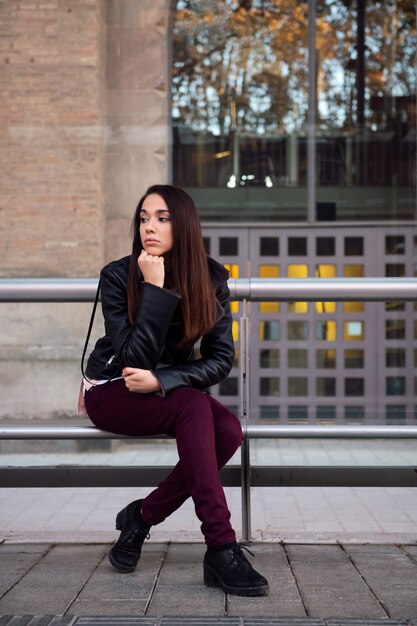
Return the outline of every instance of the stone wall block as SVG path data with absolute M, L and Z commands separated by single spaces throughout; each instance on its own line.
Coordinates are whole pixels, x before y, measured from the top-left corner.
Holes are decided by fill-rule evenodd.
M 31 360 L 41 360 L 47 355 L 54 360 L 58 360 L 63 357 L 69 357 L 77 359 L 81 355 L 93 305 L 92 303 L 2 303 L 2 323 L 0 329 L 0 342 L 2 349 L 0 356 L 1 361 L 4 357 L 3 348 L 10 355 L 21 358 L 27 348 Z M 103 334 L 104 326 L 100 305 L 96 312 L 96 318 L 90 345 L 94 345 L 94 341 Z M 96 278 L 101 268 L 97 266 Z
M 139 118 L 142 124 L 146 124 L 149 120 L 153 121 L 163 116 L 167 118 L 168 110 L 167 96 L 166 92 L 159 93 L 152 89 L 145 89 L 131 90 L 127 89 L 121 90 L 109 90 L 107 92 L 107 115 L 109 120 L 115 117 Z
M 108 220 L 117 217 L 125 217 L 131 220 L 139 199 L 150 185 L 166 182 L 166 162 L 155 157 L 150 149 L 131 150 L 109 155 L 107 163 L 108 171 L 117 171 L 117 176 L 109 176 L 107 183 Z M 107 238 L 109 234 L 109 222 L 107 222 Z
M 80 362 L 92 310 L 92 303 L 4 303 L 2 307 L 2 324 L 0 330 L 0 393 L 2 400 L 0 411 L 0 418 L 49 418 L 75 415 L 81 374 Z M 98 337 L 103 335 L 103 318 L 99 307 L 97 312 L 88 352 L 90 351 Z
M 131 253 L 132 241 L 130 231 L 134 210 L 132 210 L 131 216 L 125 217 L 109 218 L 107 222 L 107 237 L 106 262 L 110 262 L 112 260 L 121 258 Z
M 109 124 L 112 130 L 112 139 L 107 151 L 109 153 L 117 152 L 129 149 L 139 150 L 148 154 L 152 153 L 155 146 L 159 146 L 166 143 L 167 128 L 166 119 L 163 117 L 151 119 L 144 121 L 140 117 L 112 116 L 109 120 Z
M 166 78 L 165 61 L 166 57 L 165 52 L 166 42 L 164 36 L 155 29 L 139 29 L 116 26 L 108 29 L 107 46 L 107 60 L 106 81 L 108 89 L 126 89 L 130 90 L 151 88 L 158 84 Z
M 140 11 L 138 11 L 138 0 L 107 0 L 106 5 L 106 21 L 108 25 L 122 25 L 143 28 L 150 27 L 163 21 L 167 23 L 170 9 L 173 3 L 172 0 L 140 0 Z
M 62 360 L 58 363 L 49 361 L 40 361 L 36 364 L 28 360 L 0 362 L 0 387 L 2 399 L 0 407 L 0 419 L 21 419 L 26 418 L 49 419 L 76 416 L 78 395 L 81 377 L 79 362 L 72 360 Z

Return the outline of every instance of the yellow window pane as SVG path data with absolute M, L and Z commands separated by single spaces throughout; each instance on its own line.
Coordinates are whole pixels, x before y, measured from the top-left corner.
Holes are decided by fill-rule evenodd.
M 280 275 L 280 267 L 277 265 L 260 265 L 259 270 L 259 276 L 262 278 L 278 278 Z M 280 310 L 280 304 L 276 302 L 261 302 L 259 305 L 259 309 L 261 313 L 278 313 Z
M 364 310 L 364 303 L 362 302 L 345 302 L 343 305 L 344 312 L 349 313 L 363 312 Z
M 315 304 L 315 308 L 317 313 L 335 313 L 336 311 L 336 303 L 334 302 L 330 302 L 327 301 L 323 302 L 316 302 Z
M 363 277 L 364 275 L 364 266 L 361 264 L 348 264 L 344 265 L 344 276 L 347 277 Z
M 327 264 L 318 264 L 316 267 L 316 277 L 321 278 L 334 278 L 336 275 L 336 267 L 335 265 Z
M 336 266 L 331 264 L 318 264 L 316 267 L 316 277 L 321 278 L 334 278 L 336 275 Z M 316 313 L 332 313 L 336 312 L 336 302 L 315 302 Z
M 287 276 L 290 278 L 304 278 L 308 277 L 308 266 L 304 264 L 296 264 L 292 265 L 287 265 Z M 308 313 L 308 302 L 288 302 L 288 311 L 295 313 Z
M 364 277 L 364 266 L 361 264 L 346 264 L 343 269 L 344 277 Z M 343 305 L 344 312 L 349 313 L 363 312 L 364 308 L 364 302 L 345 302 Z
M 228 269 L 230 274 L 230 278 L 239 278 L 239 265 L 237 264 L 224 264 L 227 270 Z M 237 313 L 239 310 L 239 302 L 231 302 L 230 305 L 230 309 L 232 313 Z
M 224 264 L 224 265 L 229 272 L 231 278 L 239 278 L 239 265 L 237 264 Z
M 259 276 L 263 278 L 275 278 L 280 276 L 280 267 L 276 265 L 260 265 L 259 270 Z
M 287 270 L 287 276 L 290 278 L 304 278 L 308 277 L 308 266 L 304 264 L 298 264 L 296 265 L 288 265 Z
M 336 339 L 336 330 L 337 326 L 336 321 L 328 321 L 327 324 L 327 335 L 326 339 L 329 341 L 335 341 Z

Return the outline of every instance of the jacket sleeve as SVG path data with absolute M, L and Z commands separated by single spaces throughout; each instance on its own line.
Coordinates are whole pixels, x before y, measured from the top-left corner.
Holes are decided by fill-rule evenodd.
M 187 386 L 202 390 L 226 379 L 231 370 L 235 353 L 232 332 L 232 316 L 230 310 L 230 292 L 226 281 L 218 289 L 216 295 L 224 313 L 210 331 L 202 337 L 200 348 L 201 358 L 182 364 L 165 367 L 153 372 L 160 382 L 162 394 L 163 395 L 179 387 Z
M 156 367 L 163 349 L 170 323 L 180 300 L 180 296 L 157 286 L 145 282 L 141 285 L 140 300 L 135 325 L 131 325 L 128 317 L 127 304 L 127 294 L 126 285 L 107 267 L 101 271 L 101 293 L 103 314 L 105 320 L 106 332 L 110 337 L 116 354 L 122 366 L 136 367 L 150 370 Z

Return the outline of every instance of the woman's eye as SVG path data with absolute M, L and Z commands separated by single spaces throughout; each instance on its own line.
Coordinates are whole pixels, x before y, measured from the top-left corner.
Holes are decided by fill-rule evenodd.
M 145 223 L 147 220 L 147 218 L 141 217 L 140 219 L 140 223 Z
M 159 218 L 159 221 L 162 222 L 166 222 L 170 221 L 170 218 L 164 217 Z

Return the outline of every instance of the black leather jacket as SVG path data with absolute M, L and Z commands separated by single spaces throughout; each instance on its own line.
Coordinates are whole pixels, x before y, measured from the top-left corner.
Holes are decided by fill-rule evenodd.
M 140 299 L 136 322 L 133 326 L 129 322 L 127 310 L 127 281 L 130 255 L 105 266 L 101 272 L 101 296 L 105 327 L 105 335 L 98 340 L 88 360 L 85 374 L 90 379 L 109 379 L 121 376 L 123 367 L 128 366 L 151 370 L 159 380 L 161 387 L 159 394 L 163 395 L 179 387 L 188 386 L 202 390 L 224 380 L 231 370 L 234 356 L 234 346 L 231 329 L 232 321 L 229 304 L 230 294 L 227 283 L 228 271 L 212 258 L 208 257 L 210 274 L 216 295 L 218 314 L 214 327 L 201 339 L 200 350 L 201 358 L 194 359 L 194 348 L 184 349 L 176 347 L 184 331 L 178 293 L 143 282 L 141 286 Z

